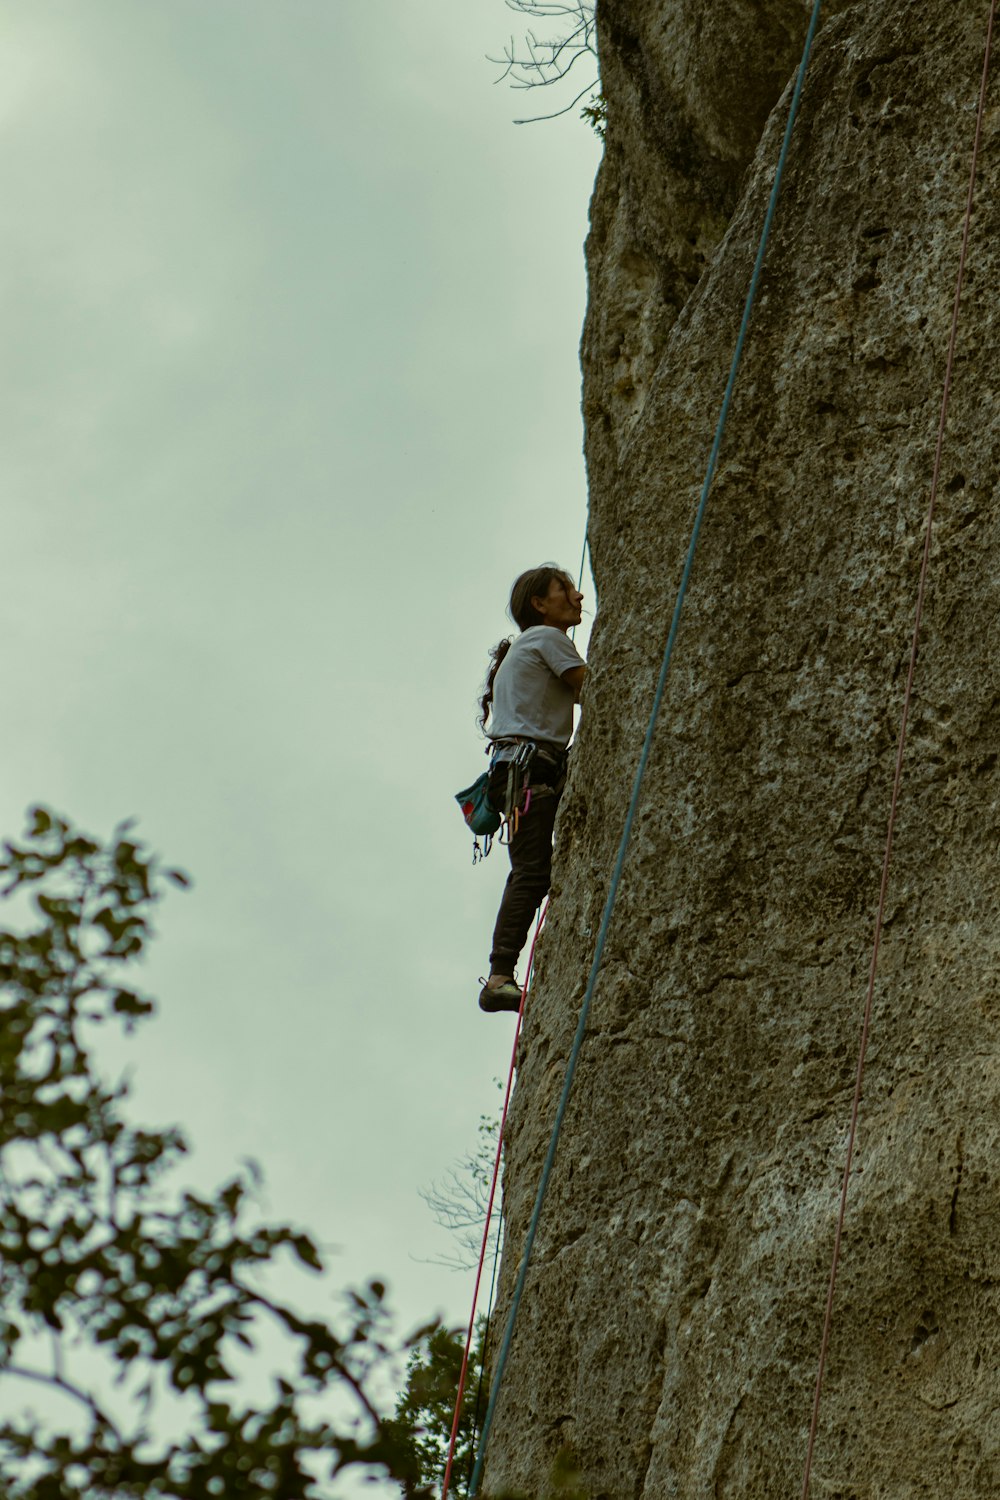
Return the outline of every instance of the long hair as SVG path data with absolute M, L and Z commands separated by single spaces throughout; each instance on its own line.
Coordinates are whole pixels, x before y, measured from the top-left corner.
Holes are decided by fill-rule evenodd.
M 508 614 L 521 631 L 544 622 L 530 601 L 535 597 L 545 598 L 554 579 L 568 581 L 569 577 L 565 570 L 553 563 L 548 563 L 520 574 L 512 586 L 508 607 Z M 480 701 L 481 714 L 478 720 L 481 728 L 485 730 L 493 700 L 493 686 L 497 672 L 512 644 L 511 637 L 502 640 L 490 650 L 490 661 L 483 695 Z

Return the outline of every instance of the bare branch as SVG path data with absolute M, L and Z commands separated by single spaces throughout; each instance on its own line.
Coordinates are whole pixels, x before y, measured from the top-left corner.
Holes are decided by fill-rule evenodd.
M 577 94 L 574 99 L 562 109 L 551 114 L 547 115 L 515 119 L 514 124 L 537 123 L 544 120 L 557 118 L 572 109 L 579 101 L 586 94 L 591 90 L 599 87 L 599 80 L 595 80 Z
M 0 1365 L 0 1376 L 9 1375 L 55 1388 L 87 1407 L 96 1423 L 107 1431 L 113 1433 L 120 1441 L 121 1435 L 117 1426 L 98 1405 L 92 1395 L 78 1387 L 60 1374 L 34 1370 L 16 1365 Z
M 546 38 L 540 37 L 534 29 L 527 29 L 519 46 L 512 36 L 501 57 L 489 56 L 489 60 L 502 68 L 496 83 L 509 78 L 511 88 L 529 88 L 553 86 L 568 76 L 581 56 L 588 55 L 597 59 L 595 0 L 577 0 L 573 3 L 549 3 L 545 0 L 505 0 L 509 9 L 528 17 L 564 23 L 562 31 Z M 559 110 L 537 119 L 551 119 L 568 112 L 588 90 L 584 89 L 570 104 Z M 587 86 L 599 88 L 599 82 Z

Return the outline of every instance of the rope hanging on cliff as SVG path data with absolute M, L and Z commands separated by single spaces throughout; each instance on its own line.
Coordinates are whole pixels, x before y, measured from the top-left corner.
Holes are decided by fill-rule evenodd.
M 497 1145 L 473 1295 L 472 1304 L 459 1380 L 443 1480 L 441 1500 L 447 1500 L 454 1459 L 475 1323 L 477 1305 L 487 1249 L 501 1162 L 505 1130 L 526 996 L 531 979 L 535 950 L 548 908 L 547 900 L 538 918 L 529 954 L 520 1007 L 518 1014 L 498 1134 Z
M 494 1308 L 494 1303 L 503 1235 L 498 1225 L 485 1317 L 485 1323 L 476 1393 L 473 1409 L 473 1422 L 465 1486 L 467 1492 L 470 1481 L 478 1442 L 480 1417 L 482 1405 L 483 1386 L 489 1351 L 489 1330 Z M 497 1207 L 502 1221 L 502 1204 Z
M 529 1225 L 511 1305 L 498 1358 L 475 1465 L 468 1493 L 470 1500 L 478 1494 L 486 1448 L 510 1348 L 541 1213 L 599 973 L 663 696 L 700 532 L 716 470 L 736 380 L 756 296 L 819 17 L 822 0 L 815 0 L 791 101 L 788 118 L 726 386 L 684 564 L 650 714 L 596 944 L 595 952 L 565 1073 L 563 1087 Z
M 582 548 L 579 569 L 579 573 L 577 585 L 578 592 L 582 589 L 582 585 L 586 562 L 588 546 L 588 528 L 585 523 Z M 570 632 L 570 639 L 575 640 L 576 625 L 574 625 Z
M 808 1500 L 823 1381 L 830 1336 L 834 1298 L 860 1104 L 888 882 L 907 731 L 917 659 L 919 637 L 929 566 L 932 535 L 957 338 L 960 306 L 972 214 L 997 0 L 991 0 L 987 29 L 971 165 L 940 412 L 909 661 L 901 717 L 880 886 L 846 1154 L 806 1458 L 801 1500 Z

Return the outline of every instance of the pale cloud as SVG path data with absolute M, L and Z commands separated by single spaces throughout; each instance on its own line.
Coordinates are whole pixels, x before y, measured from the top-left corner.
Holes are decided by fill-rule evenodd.
M 15 833 L 27 802 L 45 798 L 98 831 L 133 812 L 148 839 L 196 875 L 195 891 L 171 898 L 147 980 L 164 1005 L 137 1051 L 141 1104 L 153 1117 L 182 1117 L 198 1144 L 197 1170 L 218 1175 L 246 1151 L 262 1158 L 275 1211 L 299 1217 L 344 1247 L 343 1274 L 386 1273 L 413 1318 L 443 1304 L 457 1320 L 467 1291 L 458 1277 L 413 1262 L 437 1242 L 416 1190 L 466 1149 L 509 1050 L 509 1026 L 478 1014 L 474 1000 L 504 871 L 502 851 L 475 873 L 451 793 L 479 769 L 474 698 L 515 572 L 545 557 L 576 567 L 585 516 L 576 350 L 584 302 L 582 242 L 598 145 L 579 121 L 515 130 L 516 100 L 492 86 L 483 54 L 506 34 L 506 10 L 439 0 L 394 15 L 337 0 L 172 0 L 168 6 L 123 0 L 1 0 L 2 199 L 13 207 L 0 249 L 5 356 L 0 376 L 0 474 L 9 544 L 0 603 L 7 721 L 0 753 L 0 818 Z

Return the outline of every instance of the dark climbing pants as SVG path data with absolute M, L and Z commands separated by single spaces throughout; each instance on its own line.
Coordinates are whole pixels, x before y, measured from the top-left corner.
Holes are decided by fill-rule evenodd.
M 490 959 L 491 972 L 512 976 L 527 939 L 534 916 L 549 891 L 551 875 L 552 839 L 561 786 L 546 785 L 542 761 L 533 761 L 530 808 L 522 817 L 508 847 L 511 869 L 505 888 L 494 931 Z M 508 771 L 508 763 L 500 762 L 491 773 L 489 789 L 491 801 L 498 807 L 503 807 Z M 548 779 L 554 782 L 563 780 L 553 773 Z

